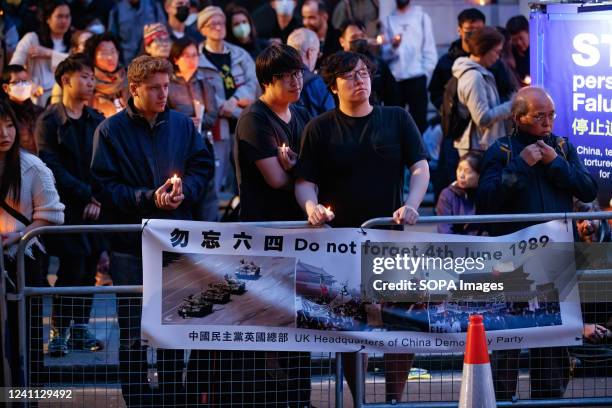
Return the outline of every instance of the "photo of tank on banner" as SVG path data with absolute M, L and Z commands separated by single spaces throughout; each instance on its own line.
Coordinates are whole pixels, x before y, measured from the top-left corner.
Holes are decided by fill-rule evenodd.
M 274 229 L 235 224 L 149 220 L 143 232 L 143 292 L 142 337 L 149 345 L 164 348 L 251 350 L 401 352 L 462 351 L 470 314 L 483 315 L 489 349 L 493 350 L 581 344 L 582 322 L 576 278 L 572 229 L 563 221 L 554 221 L 529 227 L 512 234 L 500 237 L 459 236 L 419 232 L 360 229 Z

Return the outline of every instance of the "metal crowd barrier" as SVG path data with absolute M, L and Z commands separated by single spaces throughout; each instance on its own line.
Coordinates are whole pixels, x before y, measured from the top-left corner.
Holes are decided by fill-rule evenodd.
M 19 352 L 21 364 L 22 381 L 26 385 L 30 383 L 29 368 L 29 353 L 26 334 L 28 330 L 27 311 L 28 301 L 40 301 L 44 310 L 43 296 L 56 295 L 116 295 L 142 292 L 142 286 L 60 287 L 28 287 L 25 283 L 25 271 L 24 250 L 27 242 L 39 235 L 68 234 L 91 232 L 99 233 L 138 232 L 142 231 L 142 225 L 61 226 L 40 227 L 27 233 L 20 242 L 17 257 L 17 294 L 9 300 L 18 302 L 19 340 Z M 430 407 L 456 407 L 461 376 L 461 355 L 430 354 L 417 356 L 416 362 L 428 359 L 442 366 L 450 362 L 450 392 L 442 389 L 444 380 L 427 381 L 426 379 L 418 379 L 418 400 L 404 403 L 385 404 L 377 401 L 375 381 L 373 396 L 366 393 L 366 374 L 360 364 L 356 365 L 357 384 L 354 402 L 354 406 L 380 407 L 405 406 L 425 408 Z M 612 213 L 608 212 L 583 213 L 528 214 L 510 215 L 457 216 L 441 216 L 421 217 L 418 222 L 422 224 L 445 223 L 543 222 L 556 219 L 566 220 L 585 219 L 612 219 Z M 318 393 L 321 399 L 314 402 L 316 406 L 342 407 L 348 399 L 343 391 L 342 368 L 341 353 L 330 354 L 326 358 L 319 359 L 321 377 L 315 382 L 321 384 Z M 506 401 L 498 402 L 498 407 L 557 407 L 580 406 L 612 406 L 612 389 L 607 396 L 607 378 L 603 386 L 605 394 L 601 395 L 601 384 L 597 385 L 596 377 L 592 392 L 600 396 L 582 395 L 568 398 Z M 309 226 L 304 222 L 273 222 L 271 223 L 247 223 L 258 226 L 276 228 L 301 228 Z M 84 373 L 75 368 L 71 374 L 68 366 L 68 378 L 72 381 L 70 385 L 85 384 L 85 378 L 79 378 L 93 373 Z M 392 218 L 377 218 L 368 221 L 361 226 L 364 228 L 392 224 Z M 381 371 L 377 366 L 377 355 L 371 359 L 375 377 Z M 429 396 L 429 400 L 421 400 L 421 385 L 428 387 L 424 394 Z M 120 394 L 109 395 L 108 389 L 104 388 L 106 398 L 122 399 Z M 448 396 L 448 400 L 434 398 L 439 394 Z M 103 372 L 101 377 L 107 380 L 113 376 Z M 409 380 L 408 389 L 415 382 Z M 322 382 L 328 381 L 327 389 Z M 108 350 L 97 353 L 110 353 Z M 407 395 L 414 397 L 409 390 Z M 335 395 L 331 397 L 332 387 Z M 435 387 L 439 381 L 440 388 Z M 327 392 L 328 399 L 324 400 Z

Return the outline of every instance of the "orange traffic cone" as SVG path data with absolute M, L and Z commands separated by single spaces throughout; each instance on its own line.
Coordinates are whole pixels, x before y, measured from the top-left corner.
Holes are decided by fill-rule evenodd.
M 483 322 L 483 317 L 480 315 L 471 315 L 468 329 L 460 395 L 459 408 L 496 408 L 496 402 L 486 338 Z

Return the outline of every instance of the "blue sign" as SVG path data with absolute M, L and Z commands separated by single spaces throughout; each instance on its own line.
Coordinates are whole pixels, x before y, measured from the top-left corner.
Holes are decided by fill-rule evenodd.
M 533 84 L 542 86 L 550 92 L 556 105 L 557 117 L 554 128 L 555 134 L 568 137 L 570 141 L 576 148 L 580 158 L 591 173 L 598 180 L 600 189 L 599 200 L 603 207 L 611 206 L 612 186 L 612 12 L 598 12 L 578 13 L 580 6 L 572 6 L 548 6 L 547 13 L 532 13 L 531 18 L 531 71 Z

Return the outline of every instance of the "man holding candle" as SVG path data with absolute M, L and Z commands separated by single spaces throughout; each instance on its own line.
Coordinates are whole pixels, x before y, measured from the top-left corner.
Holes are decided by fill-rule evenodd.
M 164 59 L 142 56 L 135 59 L 128 69 L 128 80 L 131 97 L 125 110 L 105 120 L 96 131 L 92 164 L 91 163 L 94 191 L 104 207 L 108 209 L 106 222 L 114 224 L 134 224 L 150 218 L 192 220 L 194 205 L 200 200 L 214 173 L 213 155 L 204 144 L 191 119 L 182 113 L 170 110 L 166 106 L 172 66 Z M 118 295 L 118 318 L 120 329 L 120 373 L 123 395 L 127 406 L 149 405 L 152 396 L 147 379 L 147 353 L 140 343 L 140 321 L 142 302 L 138 294 Z M 142 285 L 142 270 L 140 234 L 122 233 L 112 239 L 111 274 L 116 285 Z M 165 404 L 176 405 L 181 394 L 182 351 L 158 350 L 158 373 Z
M 240 217 L 242 221 L 265 221 L 294 220 L 303 219 L 303 214 L 296 202 L 293 192 L 293 182 L 292 169 L 295 164 L 299 150 L 301 133 L 309 119 L 308 111 L 292 104 L 299 100 L 303 84 L 303 65 L 300 55 L 295 49 L 283 44 L 269 46 L 261 52 L 256 61 L 256 73 L 264 93 L 257 101 L 244 110 L 237 124 L 234 154 L 241 200 Z
M 322 76 L 332 93 L 336 94 L 339 104 L 337 109 L 325 113 L 310 121 L 304 131 L 299 159 L 295 171 L 296 178 L 295 191 L 297 200 L 305 211 L 311 224 L 318 225 L 329 222 L 335 227 L 358 227 L 368 219 L 392 214 L 396 224 L 414 224 L 418 218 L 418 210 L 427 188 L 429 180 L 429 170 L 421 136 L 411 117 L 403 108 L 372 106 L 369 101 L 371 86 L 371 62 L 361 54 L 341 51 L 330 56 L 322 68 Z M 413 355 L 401 354 L 386 354 L 385 359 L 386 387 L 386 401 L 399 400 L 403 391 Z M 346 363 L 347 381 L 353 390 L 355 384 L 354 374 L 355 360 L 354 355 L 348 355 Z M 405 166 L 411 170 L 410 191 L 404 205 L 401 205 Z
M 241 200 L 240 217 L 242 221 L 265 221 L 298 220 L 303 218 L 303 213 L 295 201 L 293 190 L 294 179 L 291 171 L 296 163 L 300 136 L 309 118 L 307 110 L 292 104 L 299 99 L 302 88 L 303 66 L 299 53 L 289 45 L 277 44 L 264 49 L 256 59 L 256 74 L 264 94 L 242 113 L 237 124 L 234 155 Z M 297 406 L 310 406 L 310 362 L 309 353 L 281 352 L 226 352 L 226 356 L 233 360 L 234 367 L 242 367 L 241 375 L 244 380 L 239 390 L 234 383 L 233 393 L 227 393 L 225 404 L 240 403 L 246 395 L 250 403 L 278 407 Z

